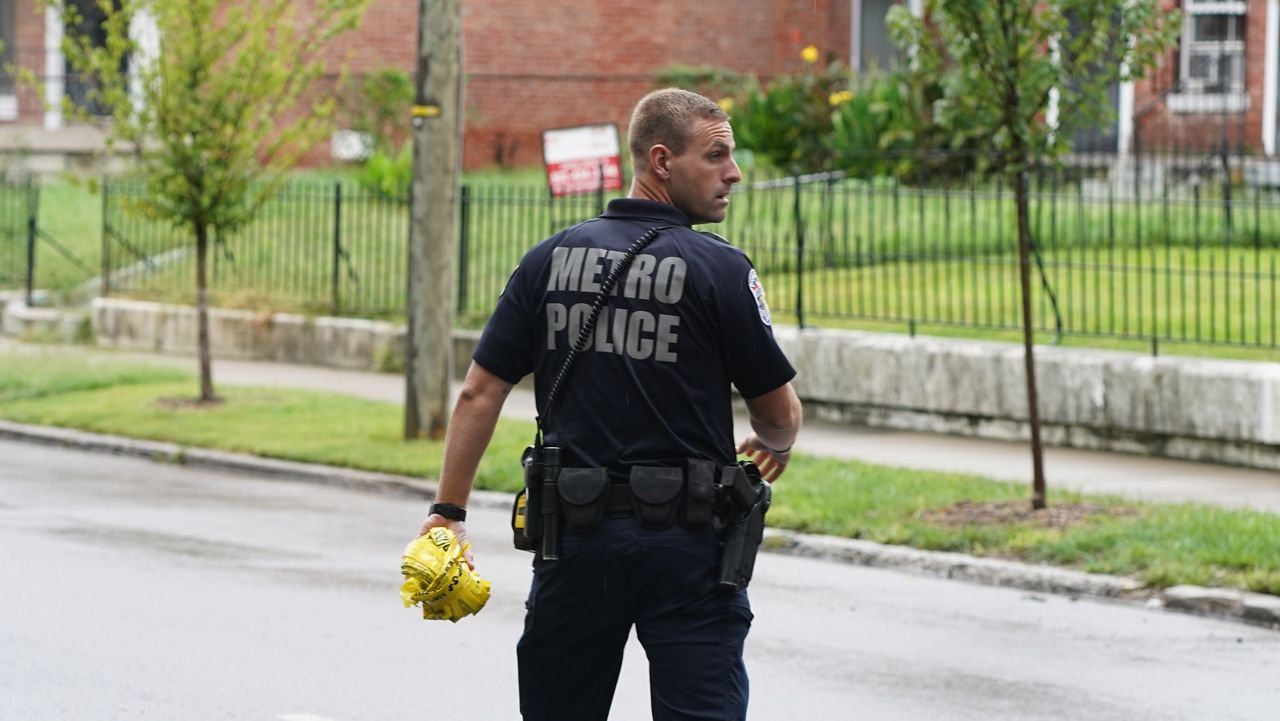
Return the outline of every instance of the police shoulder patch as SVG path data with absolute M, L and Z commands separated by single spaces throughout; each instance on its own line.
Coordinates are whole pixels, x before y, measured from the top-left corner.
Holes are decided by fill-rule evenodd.
M 768 306 L 765 295 L 765 291 L 756 270 L 751 268 L 747 277 L 747 285 L 754 298 L 761 320 L 767 326 L 771 326 L 771 312 Z

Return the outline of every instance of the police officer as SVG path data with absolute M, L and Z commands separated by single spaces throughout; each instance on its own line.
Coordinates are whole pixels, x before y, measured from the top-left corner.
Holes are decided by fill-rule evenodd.
M 690 458 L 731 464 L 741 452 L 756 462 L 770 483 L 785 471 L 801 419 L 801 406 L 790 384 L 795 372 L 774 340 L 763 287 L 748 257 L 719 237 L 694 231 L 690 226 L 724 220 L 732 186 L 741 180 L 729 118 L 715 102 L 685 90 L 667 89 L 647 94 L 635 108 L 628 133 L 635 177 L 628 198 L 612 201 L 603 215 L 563 231 L 531 248 L 514 272 L 477 347 L 449 427 L 438 494 L 422 531 L 445 524 L 465 538 L 465 506 L 479 460 L 490 440 L 503 402 L 515 382 L 533 372 L 539 413 L 609 269 L 638 237 L 657 227 L 655 239 L 636 256 L 601 311 L 590 339 L 558 394 L 552 415 L 545 419 L 546 445 L 562 447 L 564 467 L 607 468 L 616 482 L 632 467 L 684 467 Z M 608 715 L 627 637 L 633 625 L 649 659 L 653 719 L 743 719 L 749 691 L 741 650 L 753 616 L 745 592 L 716 589 L 717 545 L 712 529 L 675 523 L 658 530 L 613 506 L 597 528 L 561 531 L 558 561 L 535 556 L 524 631 L 518 649 L 521 712 L 525 719 L 549 721 L 604 721 Z M 730 387 L 745 399 L 754 432 L 734 445 Z

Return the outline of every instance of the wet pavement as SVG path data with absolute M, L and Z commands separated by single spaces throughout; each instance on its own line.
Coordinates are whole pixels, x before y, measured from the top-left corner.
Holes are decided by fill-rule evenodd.
M 0 688 L 0 718 L 339 721 L 447 716 L 488 721 L 517 718 L 514 647 L 522 622 L 530 556 L 510 549 L 507 512 L 477 507 L 469 524 L 479 572 L 494 583 L 494 596 L 480 615 L 457 623 L 426 622 L 399 602 L 399 554 L 426 512 L 422 499 L 190 468 L 163 463 L 0 440 Z M 1134 721 L 1268 719 L 1280 705 L 1280 633 L 1124 603 L 1028 592 L 765 553 L 750 591 L 756 619 L 746 649 L 752 680 L 752 718 L 1012 720 Z M 643 649 L 631 639 L 611 719 L 633 721 L 650 718 Z

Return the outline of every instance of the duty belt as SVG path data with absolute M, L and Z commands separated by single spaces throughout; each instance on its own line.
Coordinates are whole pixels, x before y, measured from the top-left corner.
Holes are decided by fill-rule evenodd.
M 611 481 L 609 488 L 608 495 L 607 504 L 605 509 L 607 513 L 629 513 L 633 512 L 632 495 L 630 487 L 628 482 Z

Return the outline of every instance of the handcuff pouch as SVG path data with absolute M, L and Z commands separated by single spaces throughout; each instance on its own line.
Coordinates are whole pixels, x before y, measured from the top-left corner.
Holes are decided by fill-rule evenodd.
M 669 527 L 675 522 L 680 504 L 680 497 L 684 484 L 684 469 L 677 467 L 633 466 L 630 472 L 629 483 L 634 511 L 642 526 L 652 530 L 661 530 Z
M 607 468 L 562 468 L 558 480 L 558 489 L 561 502 L 561 512 L 568 525 L 579 531 L 590 531 L 598 527 L 604 515 L 609 499 L 609 480 Z

